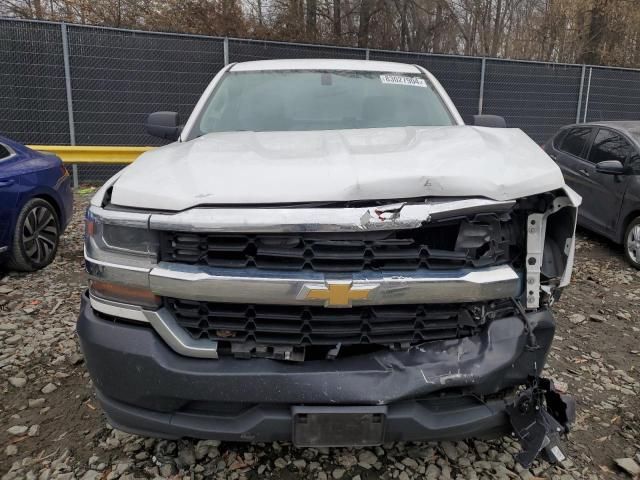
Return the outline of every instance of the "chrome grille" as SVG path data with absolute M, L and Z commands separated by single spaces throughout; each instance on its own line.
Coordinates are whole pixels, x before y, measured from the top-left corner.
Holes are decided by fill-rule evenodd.
M 417 229 L 370 232 L 254 234 L 162 232 L 160 254 L 162 261 L 204 265 L 227 268 L 249 268 L 291 270 L 309 270 L 329 272 L 349 272 L 365 270 L 415 270 L 420 268 L 443 269 L 492 266 L 507 263 L 514 255 L 510 249 L 515 245 L 513 223 L 510 217 L 504 218 L 491 214 L 481 214 L 469 220 L 465 217 L 444 222 L 429 224 Z
M 303 306 L 238 304 L 206 302 L 165 298 L 166 307 L 172 312 L 178 324 L 196 339 L 208 339 L 220 342 L 299 346 L 326 345 L 332 346 L 338 344 L 346 345 L 367 344 L 407 346 L 425 341 L 458 338 L 475 334 L 488 318 L 492 318 L 512 312 L 511 304 L 492 305 L 489 309 L 483 304 L 457 305 L 411 305 L 367 306 L 348 308 L 331 308 Z

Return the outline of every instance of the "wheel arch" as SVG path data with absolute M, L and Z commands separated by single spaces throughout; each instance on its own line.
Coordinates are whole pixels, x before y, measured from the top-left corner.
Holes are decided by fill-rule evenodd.
M 629 225 L 635 218 L 640 217 L 640 209 L 637 208 L 632 210 L 625 214 L 622 222 L 619 222 L 619 225 L 617 239 L 618 243 L 624 245 L 625 239 L 625 234 Z
M 21 211 L 29 200 L 38 198 L 46 201 L 52 205 L 58 218 L 60 225 L 64 225 L 66 220 L 65 213 L 62 208 L 61 202 L 56 192 L 45 187 L 41 187 L 30 190 L 27 194 L 23 195 L 18 211 Z
M 64 220 L 63 213 L 59 204 L 54 197 L 45 193 L 41 193 L 43 194 L 38 194 L 31 197 L 31 199 L 39 198 L 46 201 L 51 204 L 55 211 L 58 218 L 59 223 L 63 224 L 62 223 Z

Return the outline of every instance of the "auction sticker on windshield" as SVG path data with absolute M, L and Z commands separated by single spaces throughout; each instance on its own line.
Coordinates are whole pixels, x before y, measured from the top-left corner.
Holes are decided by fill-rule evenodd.
M 423 78 L 403 76 L 402 75 L 382 74 L 380 76 L 381 82 L 385 84 L 404 85 L 421 87 L 426 88 L 427 86 L 426 82 Z

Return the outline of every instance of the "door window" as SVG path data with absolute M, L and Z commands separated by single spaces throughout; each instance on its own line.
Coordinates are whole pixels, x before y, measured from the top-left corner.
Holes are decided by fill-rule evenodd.
M 561 130 L 553 139 L 553 146 L 560 151 L 562 143 L 566 136 L 568 132 L 568 130 Z
M 592 129 L 587 127 L 580 127 L 571 129 L 562 141 L 560 149 L 565 152 L 581 158 L 585 158 Z
M 613 131 L 605 129 L 600 129 L 595 139 L 589 155 L 589 161 L 593 163 L 598 163 L 607 160 L 618 160 L 624 165 L 628 158 L 635 153 L 635 150 L 629 142 L 621 135 Z

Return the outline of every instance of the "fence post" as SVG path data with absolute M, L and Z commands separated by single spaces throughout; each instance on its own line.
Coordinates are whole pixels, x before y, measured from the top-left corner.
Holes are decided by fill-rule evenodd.
M 486 57 L 483 57 L 481 63 L 481 70 L 480 87 L 479 92 L 478 113 L 480 116 L 483 112 L 483 108 L 484 86 L 485 82 L 486 62 Z
M 61 30 L 64 68 L 65 74 L 65 82 L 68 116 L 68 120 L 70 139 L 70 145 L 76 146 L 75 128 L 71 80 L 69 53 L 67 30 L 67 26 L 65 23 L 61 23 Z M 78 175 L 77 164 L 72 164 L 73 186 L 76 190 L 78 187 Z
M 225 37 L 224 40 L 223 44 L 224 60 L 224 64 L 226 67 L 229 63 L 229 41 L 227 37 Z
M 370 49 L 368 48 L 366 48 L 365 53 L 365 60 L 369 60 L 370 58 Z
M 589 101 L 591 82 L 593 66 L 589 68 L 589 73 L 587 85 L 587 89 L 585 101 L 585 105 L 583 119 L 583 123 L 586 123 Z
M 586 66 L 587 65 L 582 64 L 581 74 L 580 87 L 578 101 L 576 116 L 576 123 L 580 123 L 580 116 L 582 104 L 583 89 L 585 76 Z

